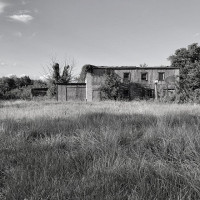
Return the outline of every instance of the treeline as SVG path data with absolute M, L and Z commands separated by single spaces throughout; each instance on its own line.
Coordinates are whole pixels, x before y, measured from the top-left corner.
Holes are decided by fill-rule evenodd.
M 60 72 L 60 68 L 58 63 L 54 63 L 52 67 L 52 69 L 50 69 L 50 74 L 46 80 L 47 81 L 38 80 L 34 80 L 29 77 L 30 76 L 16 77 L 18 76 L 4 77 L 0 78 L 0 100 L 19 99 L 31 99 L 31 89 L 34 88 L 48 88 L 47 94 L 47 98 L 55 98 L 56 94 L 56 84 L 59 83 L 67 83 L 71 81 L 72 81 L 73 77 L 72 75 L 73 65 L 69 65 L 65 66 L 64 67 L 62 74 Z
M 15 76 L 10 76 L 12 77 L 4 77 L 0 78 L 0 99 L 6 100 L 9 99 L 30 99 L 31 97 L 31 89 L 36 87 L 39 88 L 47 87 L 47 83 L 41 80 L 34 80 L 32 79 L 28 76 L 19 77 Z

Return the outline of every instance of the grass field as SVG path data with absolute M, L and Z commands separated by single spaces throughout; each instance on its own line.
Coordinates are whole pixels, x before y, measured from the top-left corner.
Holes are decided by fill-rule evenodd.
M 70 199 L 75 200 L 171 200 L 200 200 L 200 105 L 183 105 L 140 102 L 112 102 L 86 103 L 72 102 L 60 103 L 51 101 L 35 102 L 15 101 L 17 102 L 0 102 L 0 199 L 13 200 L 60 200 Z

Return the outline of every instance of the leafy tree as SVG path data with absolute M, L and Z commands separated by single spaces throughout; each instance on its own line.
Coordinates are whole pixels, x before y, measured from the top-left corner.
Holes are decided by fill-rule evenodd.
M 41 80 L 33 80 L 33 87 L 36 88 L 46 88 L 47 87 L 47 83 L 45 81 Z
M 102 84 L 101 91 L 102 95 L 104 99 L 116 100 L 120 98 L 120 90 L 121 80 L 119 76 L 113 72 L 112 73 L 112 70 L 110 74 L 106 74 L 105 77 L 105 82 L 103 86 Z
M 53 78 L 55 82 L 59 82 L 58 81 L 60 78 L 60 73 L 59 64 L 57 63 L 55 63 L 52 68 L 53 68 Z
M 189 101 L 194 98 L 193 97 L 195 92 L 195 90 L 200 88 L 200 46 L 196 43 L 190 45 L 186 48 L 181 48 L 176 50 L 174 55 L 172 55 L 168 58 L 171 62 L 171 66 L 180 68 L 180 76 L 178 92 L 180 99 L 181 102 Z
M 67 83 L 71 80 L 71 75 L 69 71 L 70 67 L 69 65 L 68 65 L 64 67 L 62 77 L 61 76 L 60 82 Z
M 53 97 L 55 97 L 57 90 L 56 84 L 59 83 L 67 83 L 71 82 L 73 77 L 72 74 L 73 69 L 74 65 L 74 63 L 73 61 L 71 65 L 66 65 L 66 63 L 65 62 L 65 66 L 63 70 L 62 77 L 60 74 L 60 68 L 58 63 L 53 64 L 52 69 L 54 70 L 50 71 L 50 75 L 47 80 L 49 89 L 48 92 L 48 96 Z

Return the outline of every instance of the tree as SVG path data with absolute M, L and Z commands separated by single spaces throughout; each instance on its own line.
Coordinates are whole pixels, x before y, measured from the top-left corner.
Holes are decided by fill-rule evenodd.
M 60 72 L 59 65 L 60 64 L 56 63 L 55 64 L 54 63 L 52 67 L 53 69 L 53 75 L 52 76 L 56 83 L 57 82 L 58 82 L 60 78 Z
M 200 46 L 196 43 L 190 45 L 186 48 L 181 48 L 176 50 L 174 55 L 172 55 L 167 59 L 171 61 L 171 67 L 176 67 L 180 68 L 180 76 L 178 92 L 181 97 L 181 101 L 188 101 L 192 99 L 194 95 L 195 91 L 195 90 L 200 88 Z
M 49 68 L 48 66 L 49 71 L 49 75 L 47 79 L 48 86 L 49 88 L 48 92 L 48 96 L 53 97 L 55 97 L 57 90 L 56 84 L 59 83 L 68 83 L 72 81 L 73 79 L 73 71 L 75 64 L 74 60 L 72 60 L 70 64 L 67 65 L 65 60 L 65 64 L 62 75 L 61 77 L 60 72 L 60 67 L 58 63 L 53 60 L 52 61 L 52 65 L 51 63 L 52 68 Z
M 115 100 L 119 99 L 120 97 L 120 90 L 121 80 L 119 76 L 113 72 L 112 73 L 112 70 L 110 74 L 106 74 L 105 77 L 105 82 L 103 86 L 102 84 L 101 91 L 102 95 L 104 99 Z
M 64 67 L 62 76 L 61 77 L 60 81 L 64 83 L 68 83 L 71 79 L 71 74 L 69 72 L 70 66 L 68 65 Z

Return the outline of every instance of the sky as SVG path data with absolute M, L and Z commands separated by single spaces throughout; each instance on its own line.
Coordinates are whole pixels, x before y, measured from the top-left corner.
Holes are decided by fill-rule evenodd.
M 18 76 L 27 75 L 33 78 L 38 78 L 48 73 L 51 67 L 52 61 L 59 62 L 61 69 L 66 62 L 68 64 L 75 63 L 74 74 L 78 75 L 82 66 L 86 64 L 112 66 L 138 66 L 145 63 L 149 66 L 171 65 L 167 58 L 174 53 L 176 49 L 188 46 L 193 43 L 200 43 L 200 0 L 92 0 L 0 0 L 0 77 L 13 74 Z

